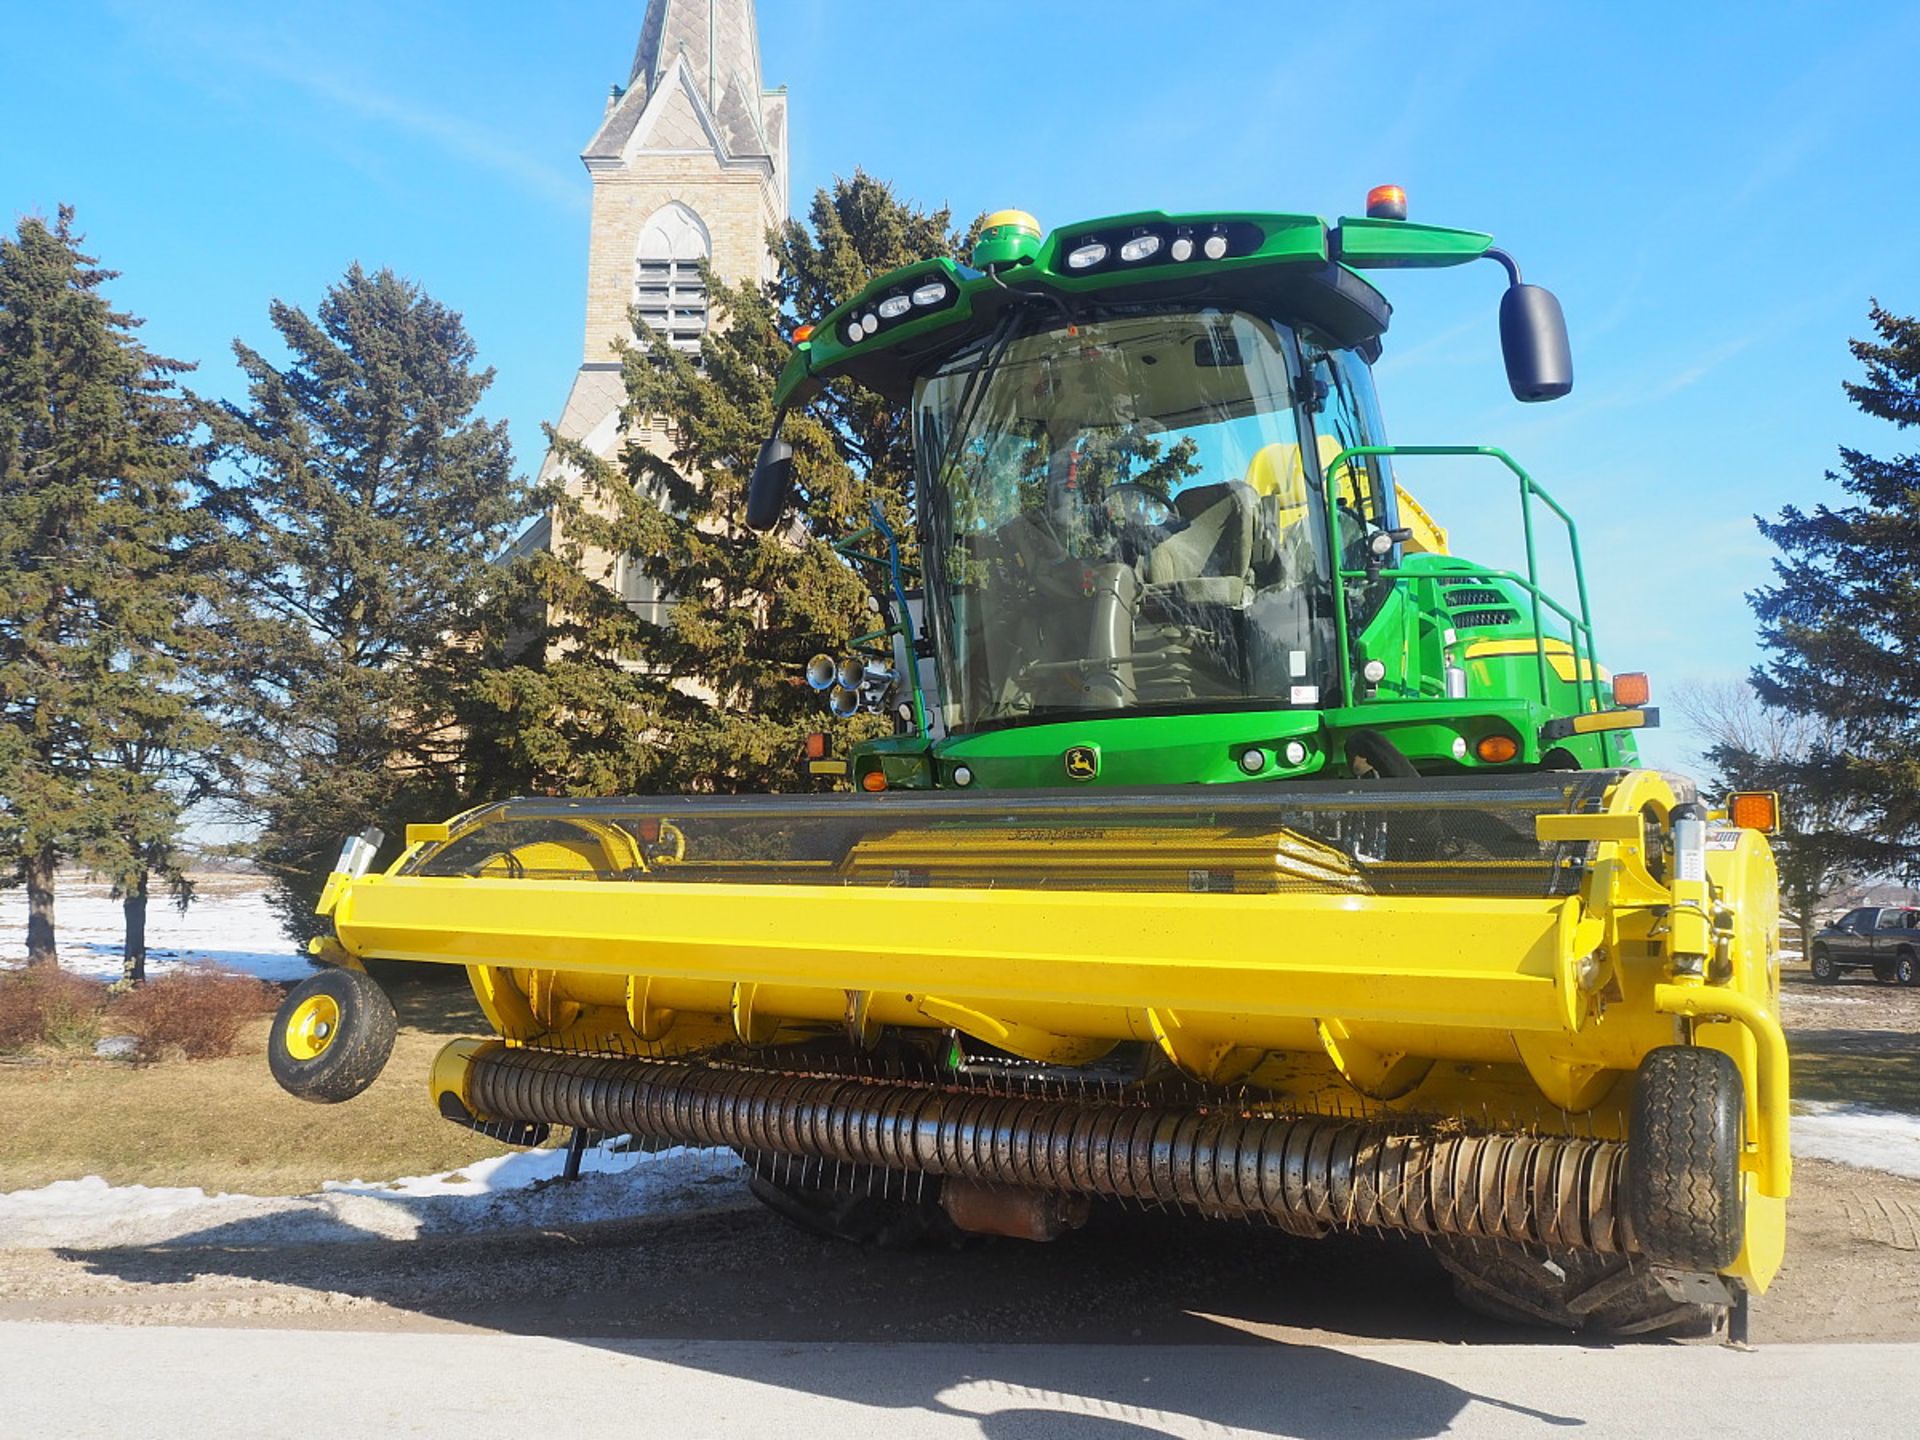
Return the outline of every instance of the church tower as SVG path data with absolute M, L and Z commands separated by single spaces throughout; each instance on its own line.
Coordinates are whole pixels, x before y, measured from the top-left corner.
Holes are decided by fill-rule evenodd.
M 649 0 L 630 74 L 611 94 L 600 126 L 581 156 L 593 182 L 583 356 L 556 430 L 610 460 L 627 440 L 664 446 L 664 436 L 622 432 L 619 411 L 626 398 L 614 343 L 634 339 L 633 311 L 675 344 L 695 351 L 708 323 L 708 304 L 697 265 L 703 258 L 723 280 L 772 277 L 766 232 L 788 218 L 786 91 L 763 89 L 753 0 Z M 654 600 L 637 568 L 615 561 L 607 579 L 638 605 Z M 553 544 L 550 524 L 538 525 L 521 544 Z M 549 478 L 558 462 L 548 456 L 541 478 Z

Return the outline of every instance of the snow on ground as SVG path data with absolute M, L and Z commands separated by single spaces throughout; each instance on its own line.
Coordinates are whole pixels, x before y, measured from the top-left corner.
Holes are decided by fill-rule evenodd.
M 129 1246 L 285 1245 L 372 1240 L 408 1240 L 487 1230 L 508 1230 L 737 1208 L 750 1204 L 741 1164 L 731 1151 L 676 1148 L 650 1155 L 598 1147 L 586 1151 L 580 1181 L 555 1183 L 565 1161 L 562 1149 L 516 1152 L 473 1163 L 462 1170 L 383 1183 L 327 1182 L 319 1192 L 290 1198 L 208 1193 L 196 1187 L 111 1186 L 98 1175 L 0 1195 L 0 1248 L 102 1249 Z
M 1796 1157 L 1813 1158 L 1920 1179 L 1920 1116 L 1853 1104 L 1806 1101 L 1797 1105 L 1792 1121 L 1792 1148 Z
M 168 898 L 157 896 L 150 901 L 147 916 L 149 976 L 188 966 L 215 966 L 245 972 L 270 981 L 296 981 L 311 973 L 311 966 L 268 907 L 264 890 L 230 875 L 211 877 L 184 915 Z M 124 922 L 122 908 L 106 886 L 77 876 L 62 876 L 55 892 L 56 939 L 63 968 L 74 974 L 110 981 L 120 978 Z M 27 905 L 23 890 L 0 890 L 0 964 L 24 960 Z

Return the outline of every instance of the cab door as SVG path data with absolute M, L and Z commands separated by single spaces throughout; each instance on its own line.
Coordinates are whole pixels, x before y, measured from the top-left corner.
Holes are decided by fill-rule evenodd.
M 1863 962 L 1871 957 L 1872 937 L 1878 914 L 1877 909 L 1863 908 L 1849 912 L 1837 924 L 1836 933 L 1828 943 L 1836 958 L 1852 962 Z

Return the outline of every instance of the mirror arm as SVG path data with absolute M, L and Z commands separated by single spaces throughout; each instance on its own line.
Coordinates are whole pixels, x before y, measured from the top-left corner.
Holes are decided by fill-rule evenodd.
M 1522 282 L 1521 273 L 1517 263 L 1512 256 L 1503 250 L 1494 247 L 1490 247 L 1483 252 L 1482 258 L 1493 260 L 1503 266 L 1507 273 L 1510 287 L 1518 287 Z

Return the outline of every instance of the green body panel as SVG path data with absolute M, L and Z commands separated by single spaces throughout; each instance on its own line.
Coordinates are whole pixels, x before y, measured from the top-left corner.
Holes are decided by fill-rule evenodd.
M 1397 567 L 1405 578 L 1394 583 L 1374 615 L 1356 631 L 1355 646 L 1359 664 L 1378 659 L 1387 669 L 1371 700 L 1327 712 L 1336 726 L 1365 725 L 1393 735 L 1404 714 L 1444 716 L 1444 730 L 1409 737 L 1400 747 L 1417 763 L 1449 761 L 1453 735 L 1464 737 L 1469 751 L 1460 768 L 1499 769 L 1537 765 L 1550 749 L 1563 750 L 1587 767 L 1635 762 L 1638 755 L 1629 731 L 1575 737 L 1543 744 L 1538 731 L 1549 720 L 1613 705 L 1608 675 L 1582 653 L 1577 671 L 1571 654 L 1555 654 L 1562 637 L 1549 630 L 1548 649 L 1540 649 L 1528 616 L 1528 598 L 1522 579 L 1485 579 L 1487 569 L 1458 556 L 1411 555 Z M 1490 767 L 1474 757 L 1473 746 L 1492 734 L 1506 734 L 1520 745 L 1516 758 Z M 1449 657 L 1467 675 L 1465 700 L 1446 700 L 1445 676 Z M 1488 623 L 1483 616 L 1510 611 L 1513 620 Z M 1540 698 L 1542 657 L 1546 662 L 1546 699 Z M 1474 655 L 1476 645 L 1506 653 Z M 1466 584 L 1447 585 L 1443 581 L 1465 577 Z M 1594 677 L 1584 687 L 1574 675 Z M 1488 592 L 1498 593 L 1497 601 L 1480 598 Z
M 966 765 L 976 790 L 1009 790 L 1084 785 L 1119 788 L 1189 783 L 1242 783 L 1303 778 L 1342 766 L 1345 737 L 1359 728 L 1382 732 L 1426 774 L 1532 769 L 1540 760 L 1539 728 L 1556 712 L 1534 700 L 1487 695 L 1461 700 L 1432 699 L 1323 709 L 1246 710 L 1222 713 L 1142 714 L 1033 723 L 932 741 L 912 736 L 889 737 L 855 746 L 851 759 L 854 779 L 879 769 L 892 789 L 955 788 L 954 767 Z M 1630 737 L 1576 736 L 1559 743 L 1582 769 L 1635 763 Z M 1471 749 L 1481 737 L 1494 733 L 1526 738 L 1519 756 L 1504 765 L 1484 764 Z M 1068 773 L 1067 755 L 1087 747 L 1098 757 L 1096 775 L 1084 780 Z M 1302 742 L 1309 753 L 1298 767 L 1286 765 L 1281 751 L 1292 738 Z M 1267 763 L 1255 773 L 1242 768 L 1241 757 L 1250 747 L 1264 751 Z M 1456 738 L 1468 745 L 1464 759 L 1453 754 Z
M 1344 216 L 1338 223 L 1338 259 L 1353 268 L 1428 268 L 1464 264 L 1483 257 L 1492 244 L 1492 235 L 1396 220 Z
M 1247 712 L 1117 716 L 1105 719 L 1075 718 L 1058 722 L 1025 724 L 942 740 L 933 746 L 942 783 L 950 783 L 952 766 L 963 763 L 973 771 L 975 787 L 997 789 L 1076 784 L 1066 771 L 1064 753 L 1078 746 L 1092 747 L 1098 759 L 1098 774 L 1088 783 L 1117 786 L 1236 782 L 1254 778 L 1291 778 L 1315 773 L 1324 763 L 1321 714 L 1312 710 L 1264 710 Z M 1288 739 L 1301 739 L 1310 752 L 1299 767 L 1286 767 L 1277 753 Z M 1240 755 L 1252 746 L 1269 752 L 1268 764 L 1258 776 L 1250 776 L 1240 766 Z
M 1054 231 L 1041 246 L 1033 267 L 1054 289 L 1082 293 L 1173 276 L 1200 278 L 1277 263 L 1290 264 L 1329 259 L 1327 223 L 1315 216 L 1275 214 L 1168 215 L 1163 212 L 1147 211 L 1095 220 Z M 1067 267 L 1066 256 L 1088 236 L 1158 225 L 1220 226 L 1249 223 L 1264 231 L 1264 238 L 1253 252 L 1213 260 L 1198 258 L 1176 263 L 1165 255 L 1121 269 L 1092 274 L 1078 274 Z
M 972 295 L 978 284 L 966 283 L 960 267 L 951 259 L 941 257 L 892 272 L 867 287 L 855 299 L 836 308 L 818 323 L 807 345 L 809 362 L 814 371 L 834 364 L 856 348 L 873 349 L 907 340 L 972 318 Z M 919 314 L 909 313 L 900 322 L 855 346 L 848 343 L 842 330 L 849 317 L 869 309 L 891 293 L 908 291 L 937 277 L 953 287 L 959 297 L 952 304 Z

